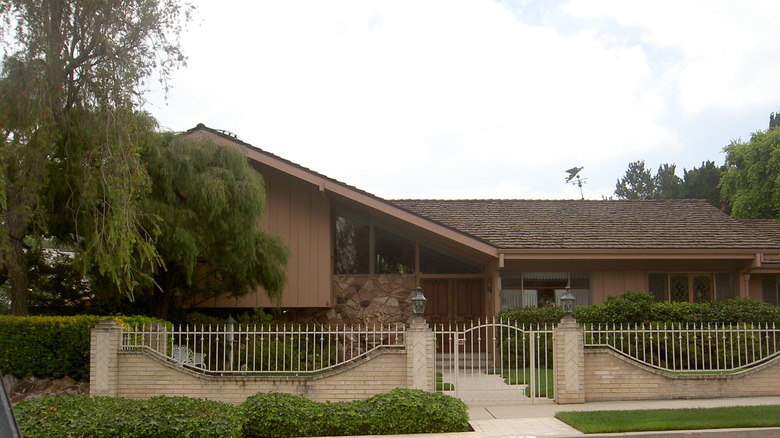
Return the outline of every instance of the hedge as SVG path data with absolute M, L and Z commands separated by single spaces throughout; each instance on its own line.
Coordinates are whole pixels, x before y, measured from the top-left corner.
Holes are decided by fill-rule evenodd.
M 740 324 L 765 324 L 780 323 L 780 307 L 762 301 L 740 298 L 719 302 L 693 303 L 675 302 L 654 302 L 653 296 L 647 293 L 630 291 L 620 296 L 608 298 L 604 305 L 576 306 L 572 315 L 580 324 L 639 324 L 649 322 Z M 537 308 L 528 307 L 501 311 L 498 316 L 501 319 L 527 324 L 556 324 L 563 316 L 563 312 L 559 307 Z
M 397 389 L 367 399 L 348 402 L 324 403 L 313 402 L 301 396 L 278 393 L 260 393 L 249 398 L 240 406 L 205 400 L 161 396 L 146 400 L 78 396 L 29 399 L 20 402 L 14 407 L 23 437 L 31 438 L 45 437 L 52 438 L 76 436 L 97 438 L 110 437 L 224 437 L 231 438 L 325 436 L 462 432 L 470 430 L 468 423 L 468 408 L 462 401 L 446 395 L 406 389 Z
M 364 400 L 350 402 L 318 403 L 310 401 L 301 396 L 277 393 L 260 393 L 248 398 L 241 406 L 244 413 L 244 438 L 278 437 L 329 436 L 462 432 L 470 430 L 468 423 L 468 408 L 461 400 L 442 394 L 409 389 L 395 389 L 384 394 L 380 394 Z
M 133 400 L 105 397 L 70 396 L 66 397 L 49 397 L 22 400 L 14 408 L 22 435 L 26 438 L 86 437 L 147 438 L 210 437 L 240 438 L 242 424 L 239 411 L 232 405 L 220 402 L 180 397 L 155 397 L 148 400 Z
M 62 317 L 44 316 L 12 316 L 0 315 L 0 369 L 3 373 L 24 376 L 49 377 L 58 378 L 69 376 L 77 380 L 86 380 L 89 375 L 90 334 L 93 327 L 102 319 L 112 318 L 125 327 L 140 325 L 150 322 L 161 322 L 160 320 L 139 316 L 120 316 L 106 317 L 86 315 Z

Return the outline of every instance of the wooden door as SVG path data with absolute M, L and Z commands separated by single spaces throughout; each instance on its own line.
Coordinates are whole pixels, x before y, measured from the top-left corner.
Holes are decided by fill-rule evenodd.
M 481 278 L 461 279 L 445 279 L 422 279 L 421 284 L 423 292 L 427 299 L 427 309 L 424 316 L 428 321 L 438 323 L 446 322 L 461 323 L 486 317 L 485 280 Z

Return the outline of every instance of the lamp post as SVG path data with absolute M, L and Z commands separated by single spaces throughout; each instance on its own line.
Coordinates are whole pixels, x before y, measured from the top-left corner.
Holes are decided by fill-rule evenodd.
M 229 314 L 228 318 L 225 320 L 227 336 L 227 340 L 230 345 L 230 349 L 229 368 L 232 372 L 233 367 L 234 331 L 235 325 L 237 322 L 232 316 L 232 314 Z
M 570 290 L 571 289 L 567 285 L 566 292 L 560 299 L 561 307 L 564 312 L 565 316 L 571 316 L 575 305 L 576 299 Z
M 424 313 L 426 308 L 427 300 L 423 294 L 421 288 L 417 286 L 416 291 L 416 295 L 411 299 L 412 311 L 416 317 L 421 318 Z

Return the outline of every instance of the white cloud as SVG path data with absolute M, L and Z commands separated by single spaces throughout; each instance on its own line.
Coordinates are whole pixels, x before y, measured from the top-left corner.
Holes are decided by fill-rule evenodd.
M 717 56 L 720 50 L 736 56 L 739 44 L 719 34 L 722 14 L 702 14 L 683 4 L 677 16 L 668 17 L 672 4 L 572 1 L 558 9 L 542 6 L 545 25 L 522 22 L 528 14 L 489 0 L 389 1 L 245 1 L 199 1 L 201 25 L 183 39 L 190 58 L 189 67 L 176 75 L 168 106 L 150 107 L 166 127 L 181 131 L 200 122 L 237 133 L 243 140 L 337 179 L 385 197 L 579 197 L 579 190 L 563 184 L 564 170 L 574 165 L 586 166 L 586 197 L 609 195 L 628 162 L 661 154 L 673 163 L 677 153 L 687 148 L 674 118 L 716 108 L 737 109 L 772 98 L 777 75 L 773 67 L 751 68 L 756 48 L 742 53 L 733 67 Z M 780 40 L 774 27 L 761 37 L 775 40 L 762 46 L 764 51 Z M 695 38 L 684 33 L 686 21 Z M 768 87 L 766 95 L 759 95 L 760 85 Z M 696 162 L 716 157 L 702 154 Z M 669 20 L 672 30 L 662 27 Z M 746 78 L 762 83 L 748 84 Z

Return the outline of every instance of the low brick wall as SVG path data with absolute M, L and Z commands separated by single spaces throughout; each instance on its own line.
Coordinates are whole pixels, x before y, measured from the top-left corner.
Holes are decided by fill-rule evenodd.
M 295 377 L 243 377 L 207 376 L 174 364 L 158 356 L 142 352 L 123 351 L 118 354 L 116 372 L 117 390 L 116 397 L 144 399 L 160 395 L 212 399 L 239 405 L 248 397 L 260 392 L 276 392 L 302 395 L 314 401 L 343 401 L 361 399 L 407 386 L 407 355 L 403 349 L 385 349 L 348 367 L 315 376 Z
M 720 375 L 673 375 L 642 365 L 611 350 L 605 349 L 585 349 L 584 385 L 585 402 L 606 401 L 667 399 L 719 398 L 730 397 L 780 396 L 780 358 L 776 358 L 764 364 L 743 372 Z

